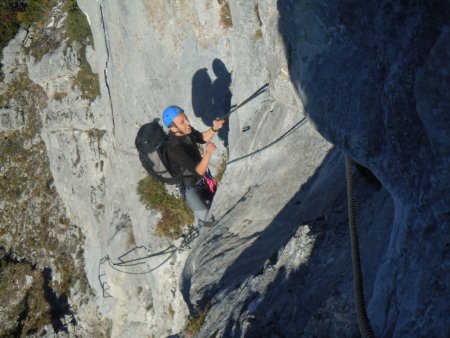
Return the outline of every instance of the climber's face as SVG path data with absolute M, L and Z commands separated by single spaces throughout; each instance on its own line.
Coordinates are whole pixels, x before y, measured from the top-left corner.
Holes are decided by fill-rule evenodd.
M 179 114 L 173 119 L 172 125 L 170 129 L 174 134 L 178 136 L 191 134 L 192 130 L 192 129 L 190 125 L 190 122 L 186 115 L 183 112 Z

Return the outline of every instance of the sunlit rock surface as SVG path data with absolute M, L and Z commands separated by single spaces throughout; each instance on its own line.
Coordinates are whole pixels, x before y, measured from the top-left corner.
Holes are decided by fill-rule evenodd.
M 189 314 L 208 313 L 198 337 L 244 337 L 355 336 L 359 334 L 354 300 L 344 163 L 344 152 L 360 164 L 353 171 L 368 314 L 377 336 L 445 336 L 449 334 L 447 295 L 449 282 L 449 187 L 448 40 L 448 4 L 406 5 L 383 2 L 281 1 L 97 1 L 79 0 L 79 5 L 89 18 L 95 45 L 86 52 L 93 71 L 99 74 L 101 95 L 90 103 L 66 80 L 77 74 L 77 44 L 67 51 L 60 47 L 37 63 L 27 63 L 30 79 L 41 86 L 50 98 L 60 91 L 68 94 L 59 100 L 50 100 L 42 115 L 43 137 L 55 186 L 71 220 L 83 230 L 85 237 L 84 258 L 87 277 L 103 316 L 111 322 L 113 337 L 175 336 L 181 334 Z M 216 174 L 224 157 L 229 161 L 211 210 L 217 223 L 213 228 L 203 228 L 189 251 L 168 253 L 125 266 L 113 265 L 121 258 L 134 259 L 180 245 L 181 240 L 173 242 L 154 236 L 159 214 L 144 208 L 136 193 L 137 182 L 146 175 L 133 144 L 138 128 L 159 115 L 168 104 L 183 106 L 194 127 L 202 131 L 233 105 L 241 102 L 267 82 L 269 89 L 231 115 L 228 124 L 215 140 L 218 147 L 211 168 Z M 2 131 L 21 124 L 21 117 L 2 110 Z

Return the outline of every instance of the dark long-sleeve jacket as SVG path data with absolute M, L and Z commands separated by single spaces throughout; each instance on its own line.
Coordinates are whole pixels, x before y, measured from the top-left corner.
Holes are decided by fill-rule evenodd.
M 169 161 L 173 177 L 182 177 L 183 185 L 190 187 L 194 186 L 197 181 L 201 178 L 197 173 L 195 168 L 201 160 L 202 158 L 198 145 L 200 144 L 204 144 L 203 135 L 198 131 L 191 127 L 192 131 L 189 135 L 177 136 L 171 133 L 169 135 L 169 145 L 166 151 L 168 161 Z

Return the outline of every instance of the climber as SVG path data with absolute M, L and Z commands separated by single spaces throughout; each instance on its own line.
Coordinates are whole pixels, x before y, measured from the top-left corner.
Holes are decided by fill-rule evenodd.
M 210 141 L 216 133 L 223 127 L 225 120 L 217 118 L 212 122 L 212 127 L 206 131 L 202 133 L 193 128 L 183 109 L 177 106 L 169 106 L 164 110 L 162 118 L 164 124 L 169 130 L 169 145 L 166 151 L 166 156 L 170 166 L 172 176 L 180 178 L 180 186 L 182 194 L 188 205 L 193 211 L 199 222 L 206 221 L 207 214 L 215 192 L 217 188 L 217 184 L 215 180 L 212 176 L 208 168 L 211 157 L 216 149 L 216 145 Z M 205 144 L 203 155 L 199 152 L 198 144 Z

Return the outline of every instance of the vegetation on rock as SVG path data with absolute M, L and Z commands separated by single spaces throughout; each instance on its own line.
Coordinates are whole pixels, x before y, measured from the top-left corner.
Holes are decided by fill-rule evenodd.
M 55 321 L 55 312 L 61 317 L 71 312 L 67 301 L 71 288 L 76 282 L 81 290 L 87 290 L 87 281 L 82 265 L 76 263 L 71 255 L 82 250 L 83 237 L 79 229 L 67 219 L 65 209 L 54 187 L 44 143 L 40 136 L 41 125 L 40 110 L 46 107 L 48 99 L 43 89 L 29 79 L 26 73 L 20 73 L 7 85 L 0 97 L 0 106 L 23 114 L 23 124 L 17 129 L 0 132 L 0 159 L 2 174 L 0 178 L 0 202 L 2 206 L 0 210 L 0 285 L 0 320 L 10 323 L 0 329 L 0 336 L 23 336 L 36 331 Z M 61 304 L 65 304 L 65 311 L 60 308 Z M 12 289 L 4 285 L 15 285 Z M 52 278 L 55 273 L 59 278 Z
M 78 6 L 76 0 L 66 0 L 62 5 L 55 0 L 28 0 L 27 2 L 19 1 L 14 1 L 2 2 L 0 5 L 0 50 L 2 51 L 7 44 L 16 34 L 21 27 L 28 30 L 32 27 L 32 32 L 29 36 L 30 44 L 25 50 L 37 61 L 41 60 L 44 55 L 59 47 L 62 41 L 66 40 L 68 46 L 77 46 L 78 50 L 78 60 L 80 69 L 73 80 L 73 86 L 80 89 L 82 97 L 91 101 L 100 95 L 99 79 L 98 74 L 93 73 L 91 67 L 86 58 L 86 46 L 93 46 L 93 40 L 91 30 L 86 17 Z M 54 28 L 63 22 L 66 30 L 59 30 Z M 52 19 L 52 24 L 49 24 L 50 18 Z M 0 74 L 0 79 L 4 77 Z
M 80 9 L 78 5 L 76 0 L 67 0 L 65 4 L 65 9 L 67 13 L 66 26 L 66 33 L 69 43 L 73 43 L 75 40 L 81 44 L 86 44 L 93 45 L 92 33 L 87 19 L 84 13 Z
M 28 262 L 15 261 L 4 252 L 2 252 L 0 267 L 0 290 L 8 290 L 0 293 L 0 306 L 2 310 L 2 326 L 0 333 L 2 337 L 18 337 L 25 336 L 26 333 L 40 328 L 51 323 L 50 305 L 45 298 L 44 289 L 44 279 L 41 273 Z
M 47 16 L 51 8 L 54 4 L 54 1 L 44 0 L 29 0 L 25 2 L 20 0 L 12 0 L 8 1 L 0 1 L 0 59 L 3 58 L 3 49 L 16 34 L 19 30 L 21 26 L 27 30 L 35 23 L 42 21 L 43 17 Z M 4 77 L 2 72 L 0 75 L 0 80 Z M 1 71 L 1 63 L 0 65 L 0 73 Z M 42 45 L 49 45 L 47 44 L 41 44 Z
M 44 55 L 58 48 L 63 40 L 64 35 L 62 31 L 55 29 L 60 21 L 64 20 L 64 13 L 56 7 L 57 3 L 57 0 L 36 0 L 28 3 L 26 12 L 24 13 L 26 17 L 23 27 L 30 33 L 28 36 L 30 42 L 29 46 L 25 48 L 28 54 L 32 56 L 36 62 L 41 60 Z M 53 17 L 53 25 L 48 24 Z
M 209 307 L 205 309 L 205 310 L 194 316 L 191 316 L 187 322 L 185 327 L 184 329 L 185 335 L 186 333 L 188 337 L 192 337 L 194 336 L 199 332 L 205 321 L 205 319 L 209 311 Z
M 82 46 L 78 52 L 79 70 L 76 76 L 73 80 L 73 87 L 79 87 L 83 98 L 93 101 L 100 95 L 99 79 L 98 74 L 93 73 L 91 67 L 86 58 L 86 46 L 93 46 L 93 39 L 90 27 L 87 19 L 84 13 L 80 9 L 76 1 L 77 0 L 67 0 L 65 4 L 65 9 L 67 13 L 66 24 L 66 33 L 68 41 L 68 45 L 72 45 L 75 42 Z
M 91 101 L 94 101 L 100 94 L 99 78 L 98 74 L 93 73 L 91 67 L 86 58 L 86 48 L 84 45 L 79 52 L 79 66 L 80 68 L 77 74 L 73 80 L 73 87 L 77 87 L 80 88 L 82 97 Z
M 7 44 L 16 34 L 20 27 L 20 22 L 17 14 L 23 11 L 23 6 L 19 6 L 19 2 L 9 1 L 2 1 L 0 4 L 0 52 Z M 2 58 L 2 52 L 0 54 L 0 58 Z
M 222 155 L 222 159 L 217 172 L 215 179 L 216 178 L 217 183 L 220 183 L 222 179 L 224 173 L 225 173 L 227 161 L 227 156 L 225 153 Z
M 73 287 L 86 294 L 88 285 L 82 262 L 83 234 L 66 216 L 66 211 L 55 189 L 44 142 L 40 135 L 42 125 L 40 112 L 47 107 L 48 98 L 43 88 L 31 81 L 23 67 L 17 67 L 8 83 L 3 84 L 0 94 L 0 107 L 9 110 L 9 118 L 16 116 L 17 124 L 0 132 L 0 205 L 0 323 L 0 336 L 24 336 L 34 333 L 45 332 L 44 326 L 51 324 L 56 331 L 63 329 L 62 318 L 71 314 L 68 298 Z M 21 27 L 29 30 L 29 46 L 23 50 L 37 61 L 46 54 L 59 46 L 65 37 L 64 29 L 54 29 L 65 17 L 64 8 L 54 0 L 30 0 L 26 1 L 8 1 L 0 3 L 0 44 L 1 52 Z M 96 84 L 86 84 L 89 78 L 98 81 L 86 65 L 85 48 L 80 51 L 80 86 L 90 99 L 95 97 L 92 91 Z M 55 93 L 54 99 L 62 100 L 68 93 Z M 72 24 L 66 24 L 73 29 L 66 33 L 78 37 L 73 31 L 78 29 Z
M 218 0 L 218 2 L 220 6 L 220 19 L 219 23 L 221 27 L 225 29 L 229 29 L 233 27 L 231 12 L 230 7 L 227 1 L 225 0 Z
M 158 224 L 156 230 L 156 235 L 163 237 L 167 237 L 175 239 L 180 237 L 184 228 L 189 224 L 191 224 L 194 220 L 193 214 L 183 199 L 177 198 L 169 193 L 167 191 L 163 183 L 160 182 L 150 176 L 148 176 L 138 182 L 137 192 L 142 203 L 148 208 L 156 210 L 161 213 L 161 219 Z

